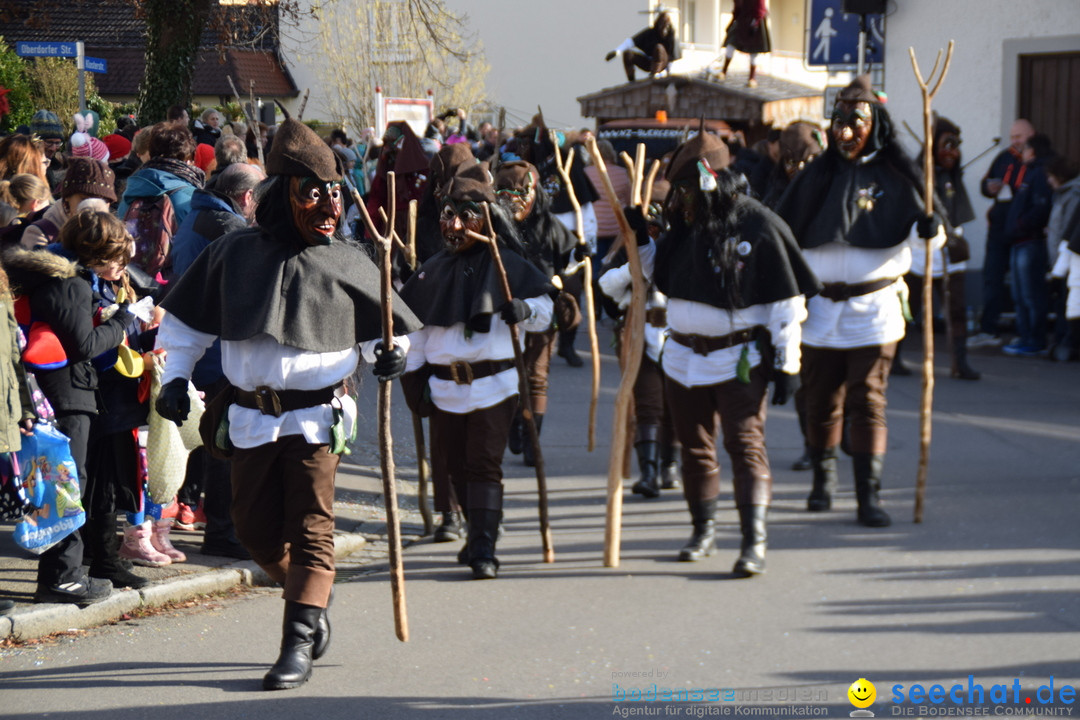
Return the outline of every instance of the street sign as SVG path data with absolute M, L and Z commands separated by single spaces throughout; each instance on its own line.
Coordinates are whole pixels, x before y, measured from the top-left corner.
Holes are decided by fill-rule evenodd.
M 84 70 L 97 73 L 107 73 L 107 62 L 105 59 L 95 58 L 87 56 L 88 57 L 84 57 Z
M 832 69 L 854 69 L 858 62 L 859 30 L 859 15 L 843 13 L 843 0 L 808 0 L 808 20 L 805 63 L 811 67 L 828 67 Z M 869 65 L 883 63 L 885 38 L 884 15 L 866 15 L 867 47 L 865 62 Z
M 16 54 L 25 57 L 77 57 L 77 43 L 73 41 L 69 42 L 21 41 L 16 43 Z

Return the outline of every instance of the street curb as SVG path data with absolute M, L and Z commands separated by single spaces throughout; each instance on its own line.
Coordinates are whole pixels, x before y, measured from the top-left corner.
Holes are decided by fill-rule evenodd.
M 252 586 L 268 586 L 274 584 L 262 569 L 249 560 L 217 568 L 209 568 L 204 571 L 176 577 L 138 590 L 115 592 L 104 601 L 82 608 L 68 604 L 49 604 L 33 605 L 17 609 L 8 615 L 0 616 L 0 639 L 11 639 L 24 642 L 41 638 L 51 634 L 93 628 L 116 621 L 140 607 L 155 607 L 229 589 L 239 585 Z M 354 533 L 335 533 L 335 559 L 344 558 L 364 547 L 367 541 L 364 536 Z

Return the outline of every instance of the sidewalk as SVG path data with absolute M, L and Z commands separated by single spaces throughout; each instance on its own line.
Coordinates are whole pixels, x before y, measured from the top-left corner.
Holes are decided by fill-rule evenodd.
M 15 609 L 0 618 L 0 641 L 11 638 L 22 641 L 37 639 L 53 633 L 89 628 L 109 623 L 141 607 L 153 607 L 228 590 L 237 586 L 263 586 L 273 584 L 254 562 L 201 555 L 202 532 L 172 531 L 173 544 L 187 555 L 187 561 L 160 568 L 134 567 L 133 572 L 154 582 L 141 590 L 116 591 L 105 601 L 83 608 L 68 604 L 37 604 L 33 602 L 37 557 L 14 544 L 11 524 L 0 524 L 0 598 L 16 601 Z M 357 457 L 349 457 L 342 464 L 337 475 L 335 557 L 340 560 L 366 550 L 381 558 L 385 553 L 385 511 L 382 504 L 382 488 L 377 459 L 371 464 L 357 464 L 371 461 L 360 448 Z M 422 535 L 422 520 L 417 506 L 414 461 L 402 457 L 397 477 L 403 544 L 409 544 Z

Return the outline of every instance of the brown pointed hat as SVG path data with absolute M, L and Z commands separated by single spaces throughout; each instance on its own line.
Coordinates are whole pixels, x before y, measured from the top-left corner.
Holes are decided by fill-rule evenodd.
M 496 189 L 512 189 L 523 188 L 537 184 L 539 177 L 537 169 L 530 163 L 523 161 L 513 161 L 501 164 L 495 175 L 494 185 Z
M 494 188 L 490 171 L 486 162 L 479 162 L 474 164 L 461 166 L 456 174 L 452 176 L 439 192 L 440 196 L 451 199 L 457 202 L 465 201 L 480 202 L 494 202 Z
M 846 87 L 839 92 L 836 97 L 837 101 L 843 100 L 853 102 L 864 101 L 879 104 L 883 101 L 880 94 L 873 90 L 870 75 L 864 74 L 857 77 Z
M 443 185 L 464 166 L 478 163 L 478 161 L 467 143 L 452 143 L 454 144 L 443 145 L 431 159 L 428 169 L 429 180 L 437 189 Z
M 268 175 L 277 175 L 307 177 L 313 177 L 325 182 L 342 181 L 343 173 L 340 160 L 324 141 L 310 128 L 295 119 L 289 118 L 281 123 L 274 137 L 270 152 L 266 160 L 266 170 Z
M 667 178 L 671 183 L 692 181 L 699 177 L 697 163 L 703 159 L 713 171 L 718 171 L 727 167 L 732 162 L 727 144 L 717 136 L 707 131 L 702 121 L 698 134 L 686 141 L 676 149 L 666 172 Z

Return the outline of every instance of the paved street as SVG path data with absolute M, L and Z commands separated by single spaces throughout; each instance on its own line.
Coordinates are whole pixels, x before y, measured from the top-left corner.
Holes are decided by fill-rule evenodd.
M 404 553 L 411 641 L 400 644 L 395 636 L 385 562 L 361 565 L 355 557 L 340 563 L 332 645 L 307 686 L 273 694 L 260 691 L 261 676 L 276 656 L 282 603 L 269 588 L 205 601 L 203 607 L 125 621 L 72 638 L 0 650 L 0 716 L 116 720 L 139 718 L 591 718 L 645 716 L 848 717 L 848 685 L 864 677 L 877 687 L 876 716 L 986 713 L 997 716 L 1074 710 L 1062 688 L 1080 683 L 1080 365 L 1008 358 L 987 350 L 971 357 L 984 380 L 966 383 L 947 378 L 947 358 L 939 357 L 933 451 L 925 522 L 911 523 L 918 448 L 918 379 L 895 378 L 890 388 L 890 450 L 885 471 L 885 498 L 895 525 L 874 531 L 855 524 L 849 460 L 841 459 L 842 492 L 834 512 L 811 515 L 804 510 L 810 474 L 788 470 L 801 448 L 793 407 L 771 409 L 767 434 L 776 483 L 766 576 L 737 581 L 729 572 L 739 545 L 737 519 L 725 477 L 719 553 L 697 565 L 673 561 L 690 528 L 682 496 L 670 491 L 652 502 L 626 495 L 621 566 L 602 567 L 607 452 L 617 369 L 605 336 L 600 450 L 585 452 L 588 373 L 553 361 L 553 400 L 543 434 L 557 562 L 541 563 L 534 480 L 518 458 L 507 455 L 507 510 L 499 580 L 476 583 L 453 559 L 460 545 L 419 540 Z M 987 691 L 982 706 L 892 701 L 921 687 L 963 685 L 964 700 L 971 682 Z M 377 486 L 373 401 L 368 403 L 364 439 L 352 458 Z M 403 475 L 411 476 L 411 428 L 398 393 L 395 435 Z M 650 702 L 667 691 L 704 702 Z M 993 685 L 1009 686 L 1008 702 L 992 703 Z M 1056 702 L 1043 706 L 1043 700 L 1052 675 Z

